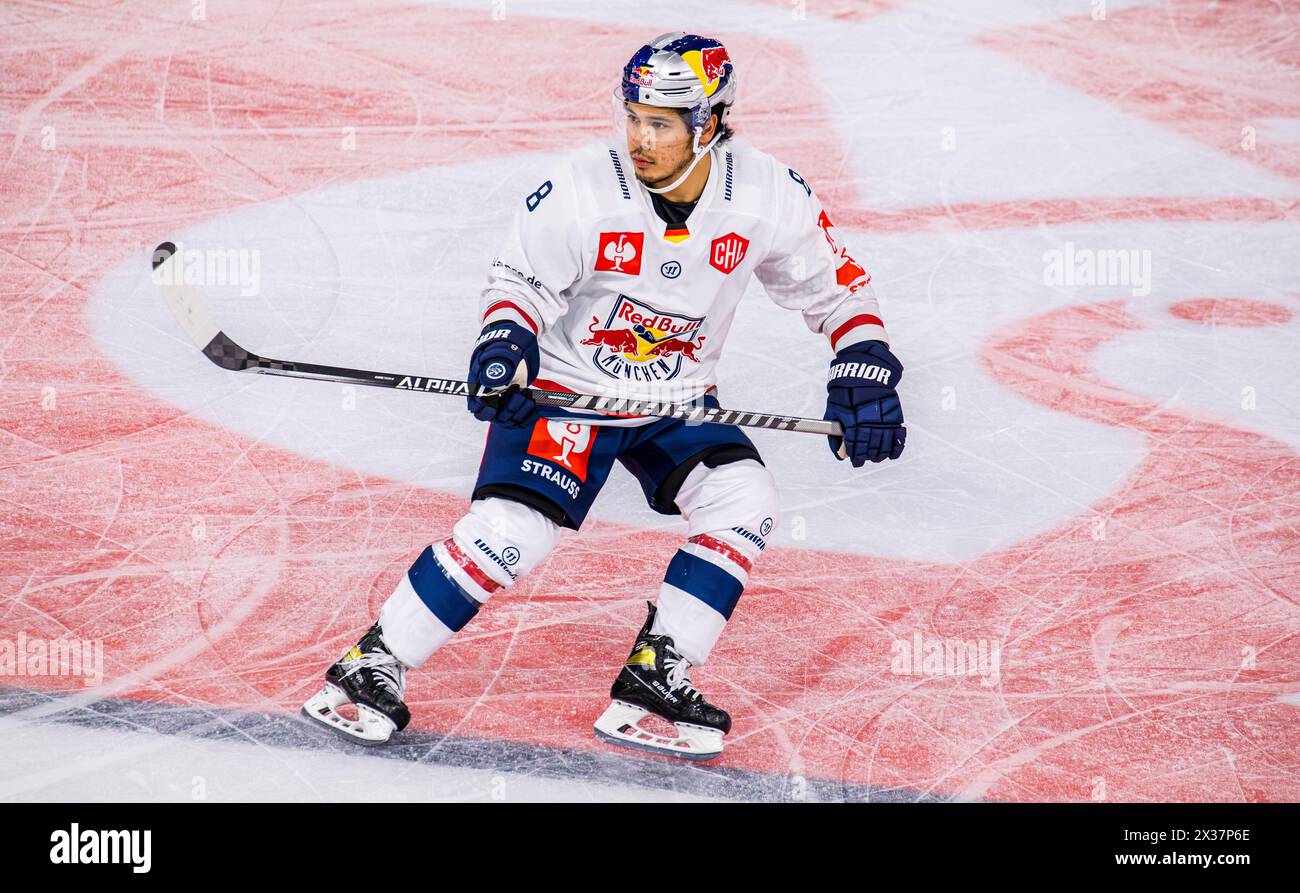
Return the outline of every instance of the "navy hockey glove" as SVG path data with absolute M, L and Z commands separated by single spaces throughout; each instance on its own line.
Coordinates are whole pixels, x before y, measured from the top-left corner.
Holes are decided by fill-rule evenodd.
M 468 409 L 478 420 L 498 423 L 507 427 L 523 427 L 533 423 L 538 415 L 536 405 L 527 387 L 537 377 L 539 366 L 539 351 L 537 339 L 531 330 L 513 322 L 505 321 L 485 327 L 478 339 L 471 355 L 468 376 L 470 385 L 499 392 L 488 394 L 473 394 L 468 397 Z
M 852 345 L 841 350 L 832 361 L 829 374 L 827 407 L 824 418 L 840 422 L 845 432 L 844 438 L 828 436 L 829 446 L 838 459 L 848 458 L 854 467 L 860 467 L 868 460 L 875 462 L 898 458 L 904 449 L 906 434 L 900 400 L 895 388 L 903 371 L 902 365 L 882 341 L 869 341 Z

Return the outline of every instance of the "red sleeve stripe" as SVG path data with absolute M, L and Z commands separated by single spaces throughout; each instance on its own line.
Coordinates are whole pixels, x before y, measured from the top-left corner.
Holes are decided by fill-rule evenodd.
M 879 317 L 869 314 L 860 314 L 852 317 L 835 329 L 831 336 L 831 343 L 832 349 L 837 349 L 836 344 L 838 339 L 855 327 L 865 325 L 873 325 L 883 328 L 883 322 Z
M 690 542 L 719 553 L 740 567 L 747 574 L 751 571 L 752 563 L 744 554 L 727 543 L 707 534 L 700 534 L 690 538 Z
M 488 307 L 483 316 L 484 323 L 495 312 L 502 309 L 509 309 L 519 314 L 532 330 L 535 335 L 539 332 L 538 327 L 534 320 L 517 305 L 509 300 L 503 300 L 495 303 Z
M 491 593 L 501 588 L 501 584 L 492 579 L 470 559 L 452 538 L 448 538 L 443 544 L 448 553 L 461 569 L 481 588 L 487 593 Z

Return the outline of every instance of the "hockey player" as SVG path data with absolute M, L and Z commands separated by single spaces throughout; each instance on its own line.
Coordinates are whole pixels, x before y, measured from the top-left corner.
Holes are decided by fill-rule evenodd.
M 754 148 L 732 145 L 728 116 L 736 94 L 736 75 L 726 49 L 719 41 L 678 32 L 660 36 L 632 55 L 613 99 L 623 139 L 575 152 L 523 199 L 481 297 L 482 331 L 471 352 L 468 378 L 481 389 L 468 400 L 471 413 L 491 425 L 469 510 L 447 538 L 426 548 L 398 583 L 371 629 L 326 674 L 326 687 L 303 707 L 306 715 L 367 743 L 382 742 L 410 721 L 403 699 L 405 672 L 421 666 L 478 612 L 496 591 L 513 586 L 552 551 L 563 527 L 578 530 L 616 460 L 637 478 L 652 509 L 685 518 L 689 536 L 669 562 L 658 595 L 611 690 L 611 703 L 594 725 L 601 739 L 696 760 L 719 754 L 732 719 L 694 688 L 688 671 L 708 658 L 778 520 L 777 490 L 754 445 L 737 427 L 537 408 L 529 388 L 718 405 L 712 376 L 739 301 L 753 275 L 778 305 L 800 312 L 810 330 L 827 338 L 831 351 L 826 416 L 843 424 L 844 438 L 830 437 L 831 452 L 857 466 L 900 456 L 906 433 L 896 387 L 903 368 L 892 352 L 866 272 L 849 256 L 811 187 L 798 173 Z M 676 737 L 663 736 L 639 724 L 650 713 L 676 725 Z M 347 701 L 356 705 L 355 721 L 338 712 Z

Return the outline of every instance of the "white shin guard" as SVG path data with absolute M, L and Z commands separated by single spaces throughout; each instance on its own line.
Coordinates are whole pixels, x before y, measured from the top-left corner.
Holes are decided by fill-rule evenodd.
M 652 633 L 672 636 L 675 646 L 692 664 L 701 665 L 710 655 L 748 578 L 752 563 L 761 553 L 779 518 L 779 500 L 772 474 L 758 461 L 747 459 L 713 468 L 700 464 L 686 478 L 675 500 L 688 523 L 689 539 L 675 555 L 660 591 Z
M 484 604 L 496 589 L 512 586 L 548 556 L 560 538 L 560 526 L 534 509 L 512 500 L 491 497 L 473 502 L 469 512 L 457 522 L 449 539 L 433 545 L 433 558 L 444 575 L 478 605 Z M 409 573 L 404 573 L 380 613 L 384 641 L 395 656 L 411 669 L 420 666 L 458 631 L 431 608 L 415 589 Z

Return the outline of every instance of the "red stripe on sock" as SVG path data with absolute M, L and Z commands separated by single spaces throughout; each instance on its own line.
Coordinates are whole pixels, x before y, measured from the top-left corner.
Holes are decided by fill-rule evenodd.
M 707 534 L 700 534 L 691 538 L 689 542 L 699 545 L 717 552 L 730 560 L 743 569 L 747 575 L 751 569 L 751 561 L 741 552 L 727 543 Z
M 479 587 L 490 593 L 500 588 L 501 584 L 486 575 L 460 548 L 453 539 L 449 538 L 444 545 L 451 557 Z

